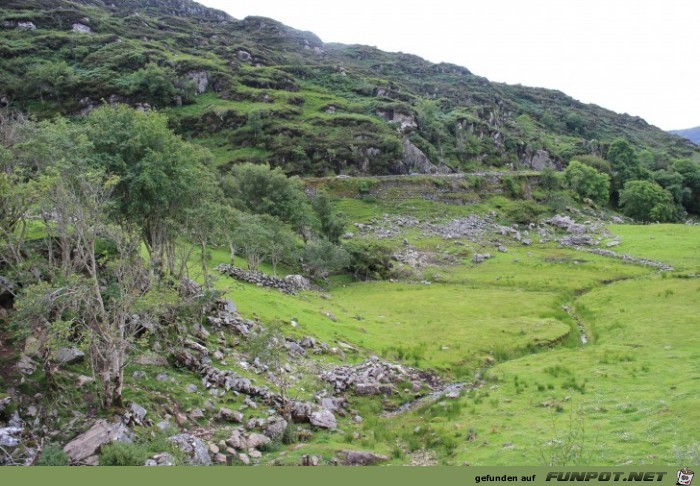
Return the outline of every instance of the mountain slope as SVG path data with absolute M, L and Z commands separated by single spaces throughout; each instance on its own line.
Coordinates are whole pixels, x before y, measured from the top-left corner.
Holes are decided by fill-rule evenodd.
M 58 112 L 66 114 L 85 113 L 104 100 L 166 111 L 176 131 L 210 148 L 221 166 L 242 161 L 269 162 L 291 174 L 326 175 L 335 173 L 366 174 L 455 171 L 483 167 L 532 168 L 561 167 L 577 154 L 604 155 L 609 141 L 621 136 L 659 157 L 686 157 L 699 149 L 648 124 L 644 120 L 579 102 L 558 91 L 493 83 L 459 66 L 431 63 L 412 55 L 384 52 L 368 46 L 325 44 L 312 33 L 298 31 L 268 18 L 250 17 L 241 21 L 188 0 L 163 0 L 104 2 L 99 0 L 53 1 L 43 0 L 11 1 L 0 8 L 0 96 L 5 104 L 44 117 Z
M 700 145 L 700 127 L 695 127 L 693 128 L 677 130 L 672 130 L 668 132 L 685 138 L 691 141 L 696 144 Z

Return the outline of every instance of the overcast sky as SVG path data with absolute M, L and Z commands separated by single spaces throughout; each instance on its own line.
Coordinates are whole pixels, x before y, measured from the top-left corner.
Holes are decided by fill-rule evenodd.
M 415 54 L 434 62 L 449 62 L 467 67 L 472 72 L 494 81 L 558 89 L 584 102 L 597 104 L 612 110 L 638 116 L 663 129 L 689 128 L 700 125 L 700 3 L 690 0 L 436 0 L 416 2 L 409 0 L 198 0 L 203 4 L 220 9 L 239 19 L 251 15 L 271 17 L 297 29 L 312 31 L 324 41 L 371 45 L 387 51 L 398 51 Z

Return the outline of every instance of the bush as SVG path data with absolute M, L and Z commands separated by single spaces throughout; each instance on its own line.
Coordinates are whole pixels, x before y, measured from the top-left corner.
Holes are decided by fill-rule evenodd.
M 54 445 L 49 445 L 43 449 L 40 457 L 36 463 L 37 466 L 65 466 L 69 465 L 69 459 L 67 455 L 60 446 Z
M 672 195 L 657 184 L 652 182 L 636 180 L 627 182 L 620 194 L 620 206 L 626 215 L 637 220 L 650 222 L 655 221 L 663 222 L 674 220 L 675 210 Z
M 347 269 L 352 272 L 355 278 L 366 280 L 381 280 L 388 279 L 393 271 L 392 256 L 392 251 L 388 246 L 376 241 L 358 241 L 348 242 L 345 247 L 350 256 L 350 263 Z
M 560 178 L 557 173 L 557 172 L 549 168 L 545 168 L 541 173 L 539 182 L 541 188 L 547 191 L 555 191 L 561 188 L 561 184 Z
M 576 193 L 580 199 L 588 198 L 599 204 L 606 204 L 609 198 L 610 184 L 610 177 L 606 174 L 602 174 L 592 167 L 586 165 L 574 160 L 569 165 L 564 172 L 564 178 L 568 187 Z
M 114 442 L 103 447 L 100 456 L 100 465 L 105 466 L 142 466 L 148 457 L 148 453 L 144 447 L 138 444 L 119 442 Z

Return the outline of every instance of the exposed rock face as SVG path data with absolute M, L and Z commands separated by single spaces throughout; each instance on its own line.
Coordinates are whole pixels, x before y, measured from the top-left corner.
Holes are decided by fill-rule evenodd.
M 236 279 L 264 287 L 277 289 L 284 293 L 295 295 L 298 292 L 312 289 L 311 284 L 309 280 L 300 275 L 289 275 L 283 278 L 279 278 L 264 274 L 260 272 L 250 272 L 234 266 L 225 264 L 222 264 L 216 267 L 218 271 Z
M 72 464 L 79 464 L 96 465 L 100 462 L 98 455 L 101 447 L 106 444 L 116 441 L 130 442 L 126 426 L 120 422 L 116 423 L 110 423 L 105 420 L 98 420 L 89 430 L 80 435 L 64 446 L 63 450 L 67 455 Z
M 207 466 L 211 465 L 211 459 L 209 456 L 208 449 L 204 442 L 198 438 L 190 434 L 180 434 L 167 438 L 171 442 L 188 456 L 187 461 L 190 465 L 201 466 Z
M 534 152 L 526 151 L 526 152 L 521 159 L 522 164 L 534 170 L 540 171 L 546 168 L 553 169 L 557 169 L 557 164 L 551 157 L 548 151 L 540 149 Z
M 437 166 L 431 162 L 425 154 L 406 137 L 402 141 L 404 152 L 403 158 L 395 163 L 391 170 L 395 173 L 400 174 L 418 173 L 423 174 L 446 174 L 452 172 L 449 168 L 443 165 Z
M 86 25 L 79 23 L 75 23 L 73 24 L 72 25 L 72 31 L 78 33 L 90 34 L 92 31 L 90 27 Z
M 29 21 L 19 21 L 17 24 L 17 29 L 20 30 L 35 30 L 36 26 L 33 22 Z
M 201 94 L 205 92 L 209 84 L 209 80 L 207 71 L 192 71 L 187 74 L 188 78 L 194 82 L 196 86 L 195 89 L 196 94 Z

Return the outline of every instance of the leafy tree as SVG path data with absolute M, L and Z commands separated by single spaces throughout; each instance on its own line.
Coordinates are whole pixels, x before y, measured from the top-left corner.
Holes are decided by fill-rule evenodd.
M 610 145 L 607 154 L 607 159 L 610 163 L 612 171 L 611 184 L 613 197 L 616 198 L 626 182 L 633 180 L 651 180 L 651 174 L 648 169 L 643 168 L 634 149 L 626 139 L 618 138 Z
M 657 184 L 649 181 L 630 181 L 625 184 L 624 188 L 620 193 L 620 205 L 625 214 L 637 220 L 644 221 L 659 221 L 661 222 L 673 220 L 675 213 L 672 195 Z
M 568 166 L 564 172 L 564 178 L 568 187 L 576 193 L 580 199 L 588 198 L 599 204 L 604 204 L 608 201 L 610 186 L 610 177 L 606 174 L 601 174 L 594 168 L 574 160 Z
M 211 286 L 208 269 L 207 248 L 208 243 L 213 240 L 220 240 L 224 231 L 224 224 L 225 211 L 222 205 L 216 202 L 211 195 L 203 194 L 203 198 L 199 204 L 194 205 L 186 210 L 185 215 L 185 229 L 193 242 L 199 246 L 200 254 L 200 264 L 205 283 L 206 288 L 210 290 Z
M 263 222 L 267 228 L 268 238 L 265 244 L 265 248 L 273 268 L 273 275 L 277 276 L 277 267 L 280 261 L 287 259 L 291 261 L 296 251 L 296 236 L 289 226 L 270 216 L 264 215 Z
M 695 214 L 700 214 L 700 161 L 688 159 L 683 159 L 673 162 L 673 169 L 682 175 L 684 189 L 683 196 L 683 203 L 688 212 Z
M 323 192 L 319 192 L 311 201 L 312 207 L 318 218 L 320 225 L 320 234 L 333 243 L 338 244 L 343 233 L 346 223 L 345 219 L 341 213 L 335 213 L 333 210 L 331 200 L 327 193 Z
M 329 276 L 339 272 L 344 268 L 350 264 L 350 258 L 346 250 L 341 247 L 334 245 L 326 239 L 321 240 L 308 243 L 304 248 L 302 255 L 302 269 L 312 278 L 326 281 Z
M 166 262 L 170 272 L 174 273 L 175 267 L 174 248 L 184 212 L 200 201 L 200 193 L 213 183 L 207 165 L 211 157 L 208 151 L 184 141 L 167 127 L 167 120 L 165 116 L 152 112 L 138 112 L 123 105 L 113 107 L 102 107 L 92 112 L 87 118 L 89 140 L 93 143 L 98 164 L 119 177 L 119 182 L 114 190 L 114 213 L 118 220 L 140 230 L 150 256 L 152 269 L 160 271 Z
M 577 155 L 571 160 L 575 160 L 581 163 L 591 167 L 602 173 L 607 174 L 610 176 L 612 175 L 612 170 L 610 162 L 606 160 L 596 156 L 592 155 Z
M 241 218 L 238 226 L 235 230 L 232 236 L 236 246 L 241 249 L 246 259 L 247 264 L 249 271 L 257 271 L 261 263 L 267 254 L 267 243 L 270 238 L 270 234 L 268 228 L 263 219 L 260 215 L 250 215 L 246 214 Z
M 223 189 L 233 206 L 240 210 L 258 214 L 268 214 L 292 226 L 295 230 L 300 232 L 311 223 L 311 209 L 298 178 L 288 178 L 280 168 L 271 169 L 269 165 L 260 165 L 248 163 L 234 166 L 231 170 L 231 175 L 223 180 Z

